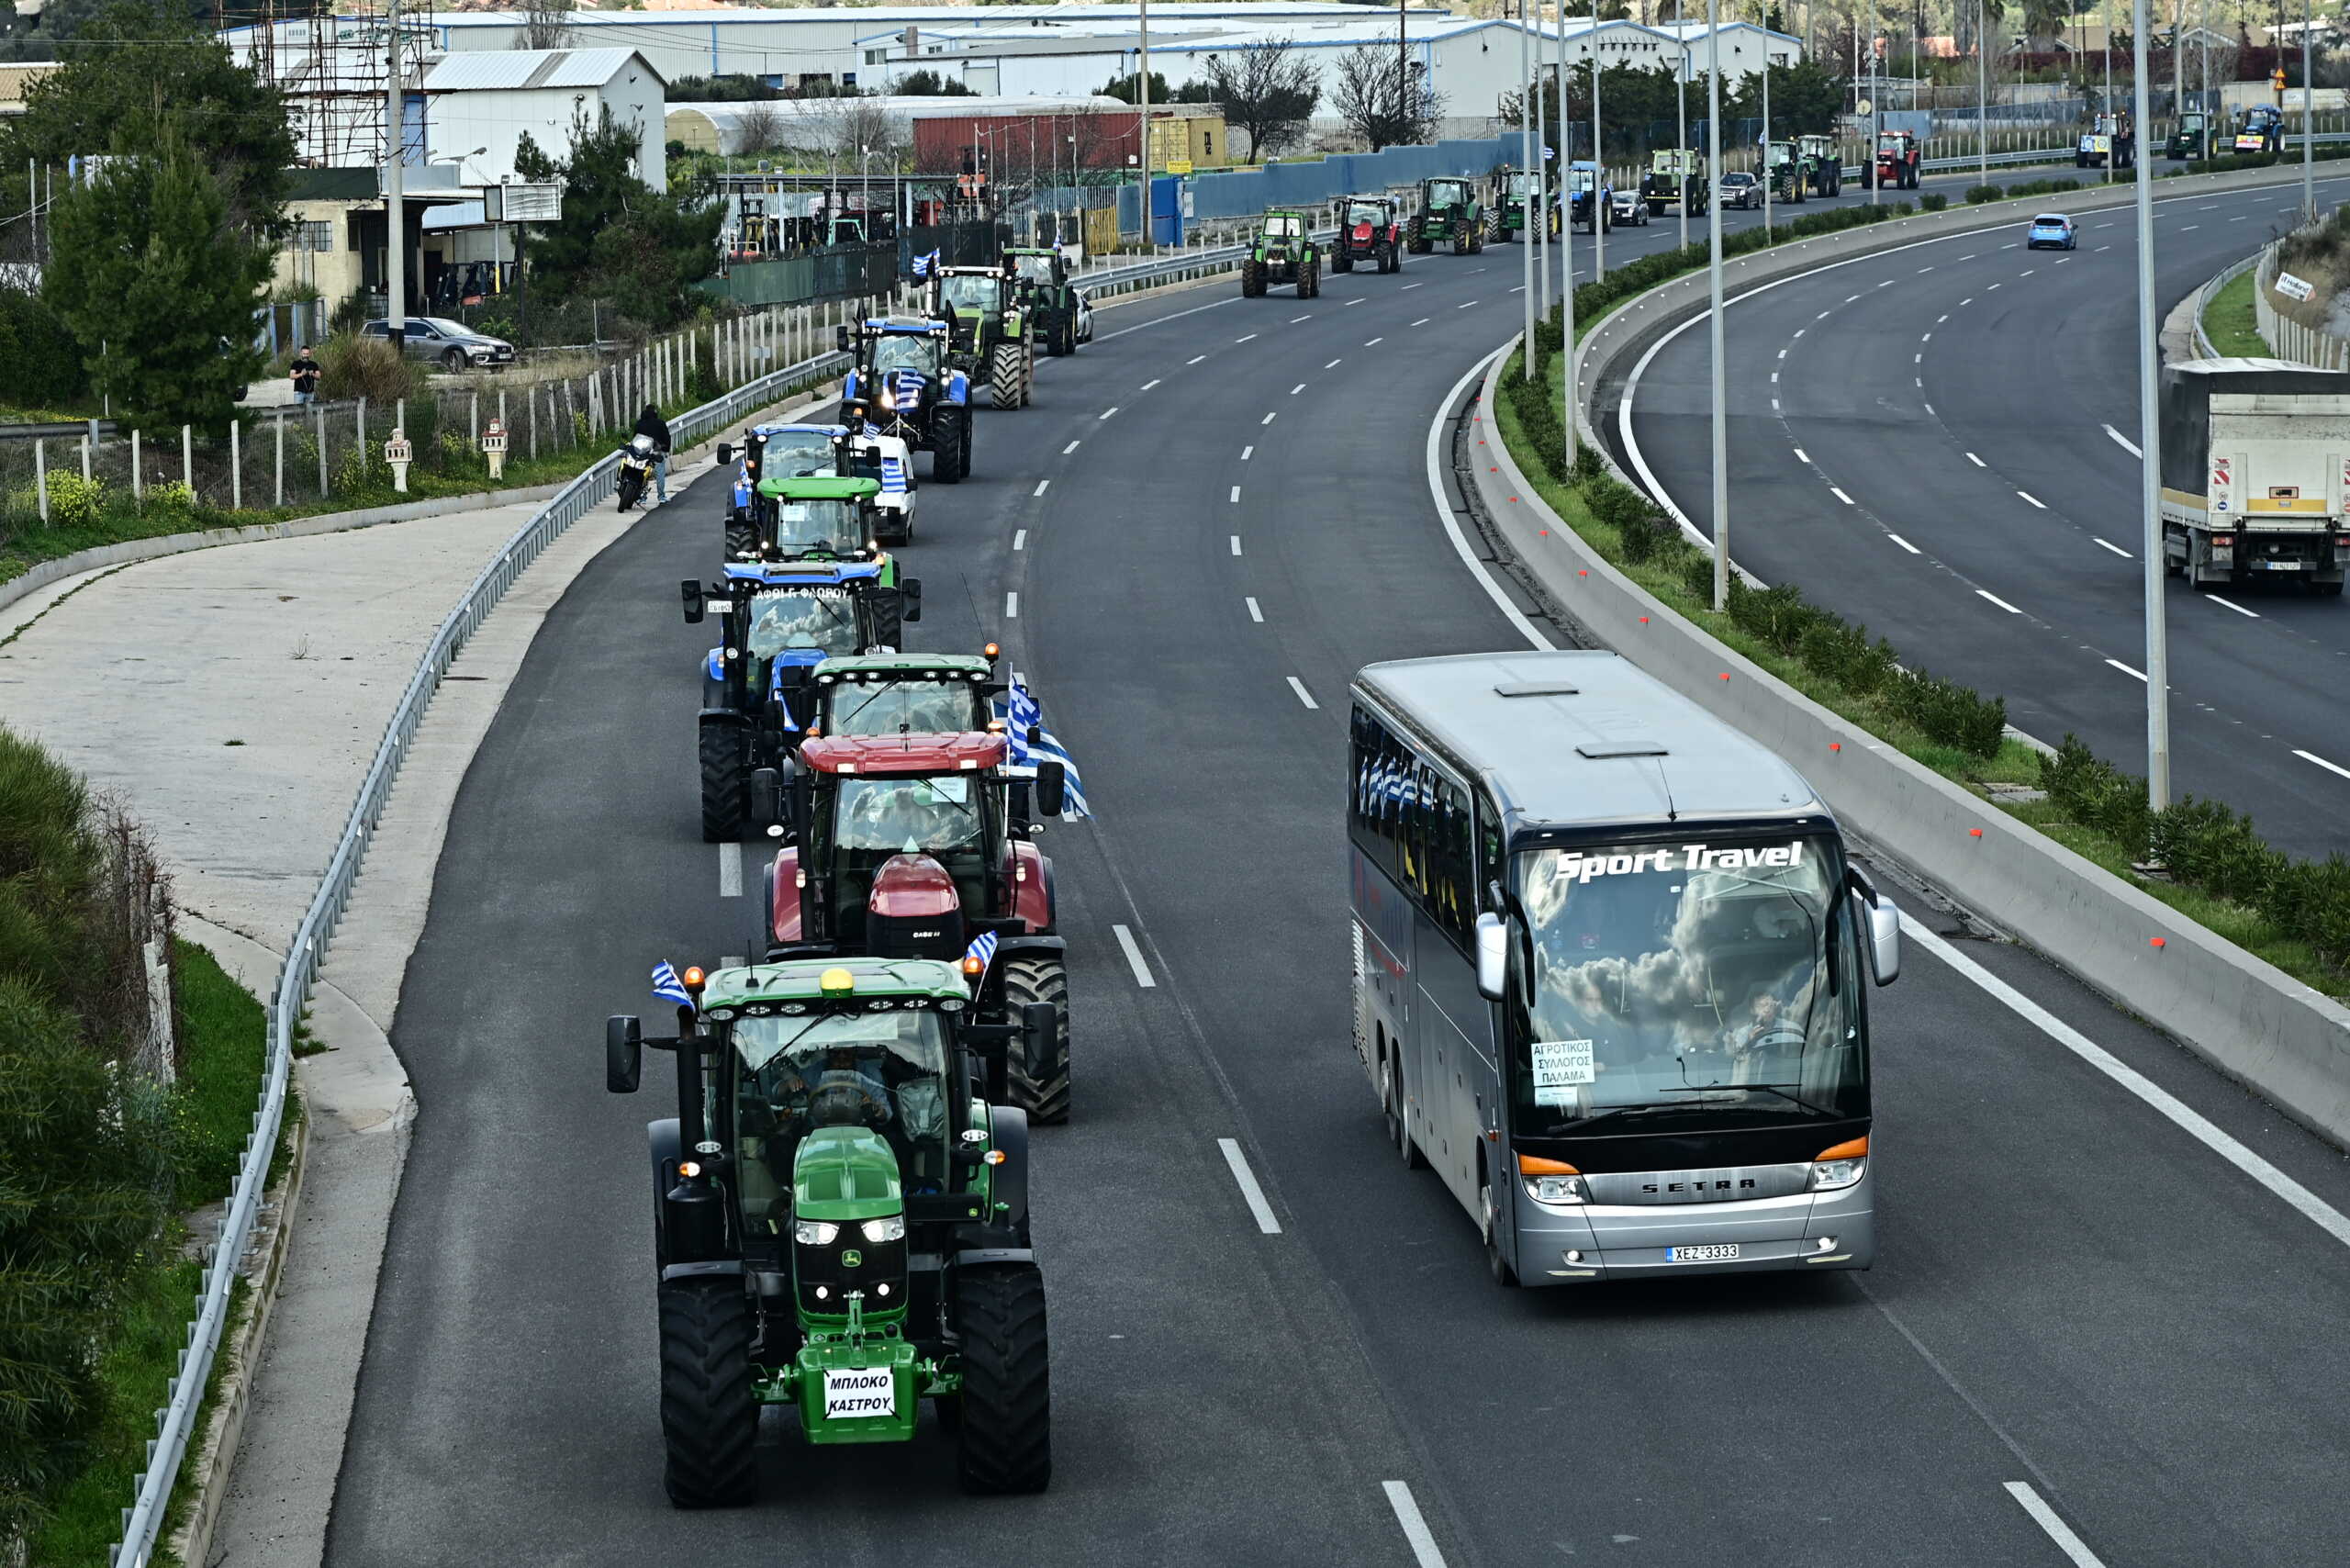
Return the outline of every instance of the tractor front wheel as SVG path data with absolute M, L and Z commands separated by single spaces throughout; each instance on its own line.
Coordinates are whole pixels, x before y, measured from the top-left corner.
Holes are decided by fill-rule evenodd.
M 724 550 L 726 558 L 732 560 L 757 553 L 758 534 L 756 524 L 747 520 L 730 519 L 724 526 Z
M 743 731 L 732 723 L 704 723 L 699 729 L 698 752 L 702 834 L 705 843 L 733 842 L 741 839 L 747 813 L 748 757 Z
M 674 1506 L 690 1508 L 740 1506 L 754 1501 L 756 1488 L 755 1445 L 757 1423 L 750 1356 L 754 1327 L 752 1305 L 739 1278 L 666 1283 L 658 1290 L 661 1419 L 665 1449 L 664 1485 Z
M 998 409 L 1019 408 L 1022 399 L 1022 357 L 1018 344 L 1000 342 L 990 348 L 989 358 L 989 384 L 991 405 Z
M 1251 257 L 1241 262 L 1239 271 L 1240 292 L 1243 297 L 1256 297 L 1263 292 L 1263 264 Z
M 932 478 L 940 483 L 958 483 L 969 472 L 968 409 L 959 407 L 939 408 L 933 416 L 932 441 Z
M 1353 261 L 1350 252 L 1344 248 L 1343 241 L 1341 249 L 1332 254 L 1332 271 L 1342 274 L 1351 273 Z
M 1298 293 L 1300 298 L 1318 297 L 1319 292 L 1320 269 L 1318 262 L 1309 262 L 1301 267 L 1299 274 Z
M 962 1266 L 956 1274 L 957 1327 L 962 1348 L 963 1379 L 957 1430 L 959 1479 L 966 1491 L 981 1495 L 1036 1493 L 1046 1489 L 1051 1474 L 1048 1337 L 1045 1288 L 1040 1270 L 1032 1262 Z
M 1028 1060 L 1024 1040 L 1014 1040 L 1007 1068 L 1012 1097 L 1035 1125 L 1064 1124 L 1070 1115 L 1071 1086 L 1070 1037 L 1066 966 L 1057 954 L 1011 958 L 1004 963 L 1003 1001 L 1008 1017 L 1017 1024 L 1024 1005 L 1047 1002 L 1055 1007 L 1058 1022 L 1056 1047 L 1049 1062 Z

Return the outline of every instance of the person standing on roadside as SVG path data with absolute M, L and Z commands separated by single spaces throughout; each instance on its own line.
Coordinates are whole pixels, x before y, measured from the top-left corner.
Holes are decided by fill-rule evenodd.
M 290 366 L 290 375 L 297 405 L 312 404 L 316 399 L 321 367 L 311 353 L 309 346 L 306 343 L 298 347 L 297 355 Z

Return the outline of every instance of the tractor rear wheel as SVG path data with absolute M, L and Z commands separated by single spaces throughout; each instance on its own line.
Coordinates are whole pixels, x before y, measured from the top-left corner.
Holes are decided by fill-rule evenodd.
M 674 1506 L 691 1508 L 739 1506 L 753 1501 L 756 1491 L 755 1446 L 757 1422 L 750 1355 L 754 1327 L 752 1306 L 739 1278 L 665 1284 L 658 1291 L 661 1417 L 665 1449 L 664 1485 Z
M 1054 1004 L 1058 1019 L 1058 1036 L 1052 1061 L 1038 1063 L 1028 1060 L 1024 1041 L 1016 1040 L 1011 1047 L 1008 1074 L 1013 1102 L 1025 1111 L 1033 1124 L 1065 1124 L 1070 1114 L 1071 1088 L 1070 1039 L 1066 962 L 1058 954 L 1010 958 L 1003 964 L 1003 1000 L 1009 1019 L 1017 1024 L 1024 1006 L 1040 1002 Z
M 1241 261 L 1239 271 L 1240 290 L 1243 297 L 1255 297 L 1262 293 L 1262 263 L 1251 258 Z
M 729 519 L 724 528 L 724 550 L 726 557 L 730 560 L 756 553 L 758 540 L 756 525 L 749 521 L 737 521 Z
M 932 442 L 932 478 L 940 483 L 958 483 L 969 471 L 968 409 L 961 407 L 939 408 L 933 416 Z
M 989 381 L 991 404 L 997 410 L 1020 407 L 1022 373 L 1020 348 L 1016 343 L 999 342 L 991 347 L 989 357 Z
M 1318 297 L 1320 271 L 1318 263 L 1307 263 L 1300 268 L 1298 279 L 1298 294 L 1301 298 Z
M 1351 273 L 1353 265 L 1353 258 L 1341 241 L 1341 248 L 1332 254 L 1332 271 L 1342 274 Z
M 705 723 L 699 728 L 698 752 L 702 835 L 706 843 L 734 842 L 742 837 L 747 812 L 748 759 L 744 731 L 732 723 Z
M 1040 1270 L 1032 1262 L 967 1266 L 957 1270 L 955 1291 L 963 1369 L 957 1469 L 964 1490 L 977 1494 L 1039 1493 L 1047 1487 L 1051 1473 L 1048 1338 L 1046 1294 Z

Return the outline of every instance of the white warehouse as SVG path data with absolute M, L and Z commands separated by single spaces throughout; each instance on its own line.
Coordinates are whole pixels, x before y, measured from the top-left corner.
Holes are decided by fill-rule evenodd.
M 666 189 L 665 83 L 653 67 L 633 49 L 612 48 L 457 53 L 443 57 L 427 70 L 421 84 L 425 161 L 460 163 L 467 181 L 490 184 L 515 174 L 514 155 L 521 136 L 528 133 L 543 152 L 559 159 L 569 146 L 569 127 L 576 115 L 593 125 L 600 110 L 609 110 L 617 124 L 633 128 L 638 144 L 637 174 L 656 191 Z

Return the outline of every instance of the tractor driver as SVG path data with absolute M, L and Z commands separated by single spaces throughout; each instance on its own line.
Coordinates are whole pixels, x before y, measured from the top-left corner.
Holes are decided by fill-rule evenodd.
M 841 841 L 844 847 L 906 853 L 968 848 L 976 835 L 965 779 L 958 778 L 867 781 L 852 808 Z

